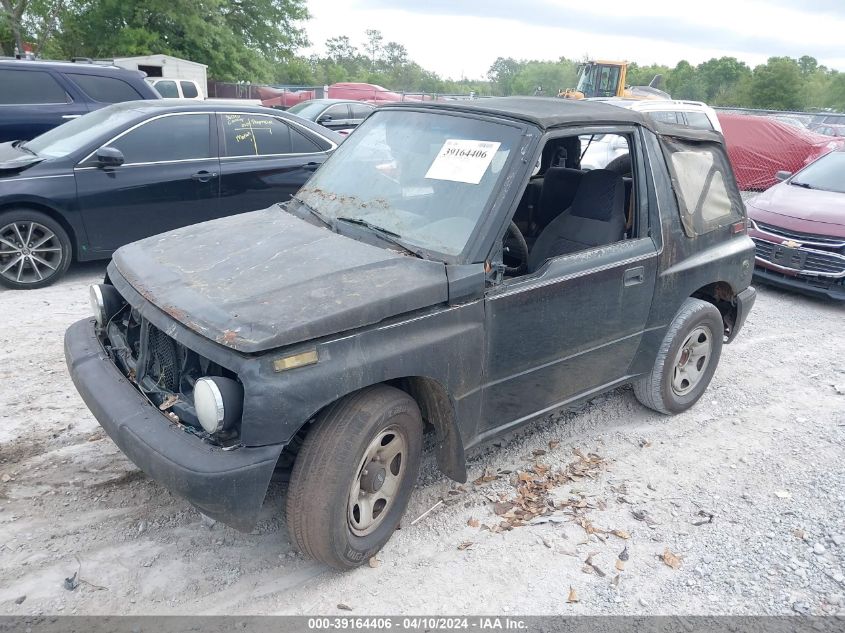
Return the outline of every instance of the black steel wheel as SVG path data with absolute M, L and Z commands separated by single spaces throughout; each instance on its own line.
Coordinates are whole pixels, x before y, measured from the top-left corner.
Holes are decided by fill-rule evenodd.
M 337 402 L 320 415 L 306 436 L 297 456 L 290 479 L 286 515 L 291 538 L 302 552 L 337 569 L 349 569 L 361 565 L 380 550 L 396 529 L 404 513 L 418 474 L 422 443 L 422 419 L 416 402 L 404 391 L 385 385 L 379 385 L 359 392 Z

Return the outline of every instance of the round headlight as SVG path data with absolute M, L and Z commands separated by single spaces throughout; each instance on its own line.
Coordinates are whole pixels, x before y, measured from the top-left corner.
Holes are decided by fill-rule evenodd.
M 194 405 L 197 417 L 204 430 L 211 434 L 230 428 L 241 417 L 243 402 L 243 387 L 236 381 L 228 378 L 218 377 L 204 377 L 197 380 L 194 387 Z
M 94 284 L 89 287 L 89 297 L 90 305 L 99 326 L 104 327 L 108 322 L 112 318 L 122 309 L 125 303 L 118 291 L 113 286 L 104 284 Z

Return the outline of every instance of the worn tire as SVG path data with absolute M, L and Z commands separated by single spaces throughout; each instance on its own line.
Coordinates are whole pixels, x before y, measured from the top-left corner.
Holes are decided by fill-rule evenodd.
M 359 566 L 379 551 L 395 531 L 404 513 L 418 474 L 421 453 L 423 424 L 417 403 L 404 391 L 385 385 L 379 385 L 361 391 L 337 402 L 320 415 L 305 438 L 292 469 L 286 509 L 287 522 L 291 538 L 300 551 L 337 569 L 349 569 Z M 404 472 L 398 484 L 398 491 L 384 512 L 384 516 L 371 533 L 361 536 L 354 533 L 350 521 L 350 494 L 354 483 L 359 480 L 359 467 L 372 441 L 390 427 L 401 433 L 407 448 L 404 464 Z
M 723 334 L 724 326 L 721 314 L 712 303 L 688 297 L 670 324 L 658 351 L 653 370 L 634 383 L 634 394 L 644 406 L 664 414 L 674 414 L 682 412 L 693 406 L 706 390 L 717 367 L 723 343 Z M 699 327 L 709 328 L 711 348 L 706 368 L 702 372 L 696 384 L 688 393 L 680 394 L 673 388 L 672 382 L 679 353 L 687 338 Z
M 35 223 L 42 226 L 53 233 L 56 247 L 61 249 L 56 260 L 49 263 L 55 263 L 55 268 L 41 280 L 35 278 L 28 282 L 18 282 L 0 273 L 0 285 L 13 289 L 35 289 L 51 285 L 60 279 L 66 272 L 72 260 L 72 246 L 68 234 L 58 222 L 43 212 L 29 209 L 13 209 L 0 214 L 0 238 L 5 227 L 15 224 L 26 224 Z M 12 260 L 12 256 L 0 255 L 0 270 L 4 269 Z M 10 248 L 5 244 L 0 242 L 0 253 Z M 50 269 L 42 265 L 41 269 L 45 271 Z M 55 253 L 51 253 L 50 257 L 55 257 Z

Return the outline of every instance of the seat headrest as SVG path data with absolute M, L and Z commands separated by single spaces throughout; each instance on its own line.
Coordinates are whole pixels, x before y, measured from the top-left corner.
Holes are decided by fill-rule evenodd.
M 602 169 L 587 171 L 581 178 L 580 183 L 571 207 L 571 215 L 586 218 L 602 221 L 608 221 L 615 215 L 625 216 L 624 206 L 625 192 L 623 177 L 610 171 Z

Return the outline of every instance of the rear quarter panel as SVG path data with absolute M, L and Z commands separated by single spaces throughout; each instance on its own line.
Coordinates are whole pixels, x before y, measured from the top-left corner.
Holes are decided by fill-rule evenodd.
M 660 219 L 661 236 L 663 247 L 658 256 L 658 272 L 654 297 L 643 343 L 633 367 L 634 371 L 646 371 L 652 364 L 667 327 L 685 300 L 704 287 L 720 282 L 728 285 L 734 296 L 751 284 L 754 261 L 754 244 L 745 232 L 733 234 L 731 226 L 725 226 L 702 235 L 688 237 L 682 226 L 672 183 L 662 150 L 656 136 L 647 133 L 647 148 Z M 744 204 L 741 210 L 745 221 Z

